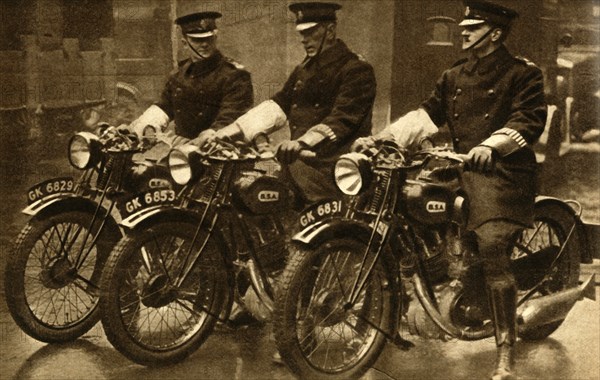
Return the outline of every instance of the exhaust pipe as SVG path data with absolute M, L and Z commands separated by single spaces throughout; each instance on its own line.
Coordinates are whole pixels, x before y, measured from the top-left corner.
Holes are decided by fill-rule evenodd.
M 557 321 L 565 319 L 567 315 L 577 301 L 586 298 L 595 300 L 595 295 L 594 280 L 595 274 L 592 274 L 581 286 L 565 290 L 557 293 L 527 301 L 519 307 L 517 312 L 518 318 L 518 324 L 522 327 L 530 328 L 545 325 Z

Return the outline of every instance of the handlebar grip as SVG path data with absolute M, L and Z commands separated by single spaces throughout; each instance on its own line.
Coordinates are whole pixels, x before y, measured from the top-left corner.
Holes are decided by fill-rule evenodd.
M 307 159 L 313 159 L 317 157 L 316 153 L 312 151 L 308 150 L 301 150 L 299 154 L 299 158 L 302 160 Z
M 457 158 L 461 160 L 465 163 L 469 160 L 469 156 L 466 154 L 456 154 Z

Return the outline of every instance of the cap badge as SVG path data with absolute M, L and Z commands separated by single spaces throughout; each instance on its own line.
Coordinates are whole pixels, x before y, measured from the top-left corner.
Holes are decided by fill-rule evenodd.
M 300 9 L 297 13 L 297 17 L 298 21 L 302 21 L 302 20 L 304 16 L 302 11 Z
M 465 16 L 469 16 L 470 12 L 470 8 L 468 5 L 465 9 Z

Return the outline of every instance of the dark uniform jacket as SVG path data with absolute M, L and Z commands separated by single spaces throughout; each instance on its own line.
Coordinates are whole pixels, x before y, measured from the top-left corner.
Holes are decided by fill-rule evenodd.
M 336 156 L 347 151 L 356 138 L 371 135 L 372 110 L 376 92 L 376 82 L 372 66 L 358 57 L 339 39 L 336 44 L 314 58 L 306 60 L 295 68 L 282 89 L 272 98 L 286 114 L 290 125 L 292 139 L 297 139 L 317 124 L 324 124 L 330 127 L 336 138 L 335 144 L 329 144 L 321 148 L 319 153 L 325 156 Z
M 206 60 L 192 63 L 191 58 L 180 62 L 179 68 L 171 74 L 165 86 L 160 100 L 157 104 L 175 123 L 175 134 L 191 139 L 197 137 L 200 132 L 210 128 L 217 130 L 232 123 L 253 105 L 253 91 L 250 74 L 240 65 L 218 52 Z
M 354 53 L 339 39 L 335 45 L 324 51 L 317 56 L 306 60 L 295 68 L 281 91 L 272 98 L 286 114 L 290 126 L 292 139 L 297 139 L 303 135 L 312 127 L 319 124 L 326 124 L 334 135 L 334 140 L 328 140 L 315 147 L 320 159 L 307 163 L 298 160 L 288 168 L 296 182 L 310 201 L 336 196 L 337 189 L 333 181 L 333 170 L 334 160 L 340 155 L 349 151 L 350 146 L 357 138 L 370 135 L 372 126 L 372 110 L 376 92 L 376 80 L 372 66 Z
M 339 39 L 336 44 L 313 58 L 308 58 L 296 67 L 281 90 L 272 98 L 286 114 L 290 127 L 292 140 L 298 139 L 312 127 L 319 124 L 327 125 L 334 138 L 325 141 L 315 147 L 319 159 L 307 162 L 299 160 L 288 166 L 289 172 L 308 200 L 312 202 L 327 198 L 336 197 L 337 189 L 333 180 L 333 168 L 335 159 L 350 150 L 351 143 L 359 137 L 371 135 L 371 121 L 376 88 L 375 76 L 372 66 L 358 57 Z
M 527 226 L 532 222 L 535 193 L 535 155 L 529 146 L 537 141 L 545 126 L 547 109 L 544 98 L 543 75 L 539 68 L 524 59 L 513 57 L 504 46 L 480 60 L 473 58 L 461 60 L 441 76 L 432 95 L 422 105 L 437 126 L 449 125 L 455 151 L 465 154 L 502 128 L 508 128 L 513 137 L 522 137 L 528 145 L 498 160 L 495 174 L 488 175 L 466 172 L 464 178 L 465 189 L 469 196 L 471 208 L 469 226 L 473 229 L 490 219 L 508 219 Z

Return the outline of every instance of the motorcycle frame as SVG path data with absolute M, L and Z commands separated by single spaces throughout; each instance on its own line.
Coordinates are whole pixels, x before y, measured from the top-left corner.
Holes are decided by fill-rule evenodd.
M 351 306 L 364 287 L 384 249 L 389 247 L 397 260 L 411 256 L 416 259 L 415 273 L 411 279 L 414 284 L 418 300 L 437 326 L 450 336 L 463 340 L 480 340 L 493 335 L 493 327 L 475 333 L 458 329 L 445 323 L 438 309 L 433 285 L 426 271 L 424 259 L 427 254 L 427 246 L 414 232 L 409 221 L 405 220 L 403 215 L 398 210 L 400 200 L 399 185 L 390 190 L 390 185 L 401 180 L 409 168 L 375 167 L 375 170 L 387 170 L 390 176 L 385 189 L 384 197 L 377 212 L 368 216 L 370 223 L 356 222 L 366 217 L 350 210 L 343 220 L 335 219 L 325 220 L 316 225 L 307 227 L 292 238 L 293 242 L 301 245 L 314 246 L 328 239 L 339 235 L 339 231 L 363 230 L 362 234 L 352 236 L 368 237 L 367 246 L 363 254 L 361 265 L 349 298 L 347 302 Z M 536 205 L 551 203 L 556 205 L 572 218 L 572 225 L 567 230 L 567 235 L 558 255 L 553 261 L 551 269 L 562 255 L 573 234 L 578 233 L 582 240 L 582 259 L 590 254 L 587 250 L 587 242 L 580 218 L 582 208 L 574 201 L 565 202 L 555 198 L 545 197 L 537 197 Z M 546 275 L 534 287 L 518 300 L 518 305 L 523 304 L 534 292 L 544 280 Z M 397 323 L 395 332 L 389 333 L 380 330 L 389 340 L 397 342 Z M 372 261 L 365 272 L 365 265 L 370 255 Z M 569 206 L 573 202 L 578 207 L 577 211 Z M 364 235 L 364 230 L 368 231 L 368 235 Z M 374 243 L 378 248 L 373 249 Z
M 219 252 L 229 273 L 231 289 L 237 289 L 237 280 L 235 280 L 235 267 L 247 269 L 251 285 L 262 303 L 272 312 L 274 291 L 267 279 L 266 272 L 258 256 L 254 240 L 248 231 L 249 220 L 243 213 L 239 211 L 234 203 L 229 189 L 233 185 L 234 177 L 239 168 L 239 163 L 235 161 L 222 161 L 214 162 L 210 160 L 206 165 L 224 165 L 213 191 L 206 200 L 200 201 L 194 199 L 194 192 L 201 184 L 198 179 L 184 187 L 178 197 L 180 203 L 175 206 L 159 206 L 141 210 L 120 223 L 129 229 L 146 229 L 156 224 L 171 221 L 185 221 L 196 225 L 196 229 L 190 245 L 185 255 L 184 264 L 176 277 L 175 286 L 180 286 L 185 280 L 201 256 L 207 243 L 211 237 L 218 239 L 220 248 Z M 227 219 L 233 228 L 242 235 L 247 251 L 241 252 L 231 249 L 230 244 L 235 242 L 235 238 L 231 236 L 224 236 L 219 228 L 219 223 Z M 228 320 L 233 299 L 229 299 L 226 314 L 222 316 L 216 315 L 209 310 L 202 310 L 223 323 Z M 200 248 L 192 253 L 192 249 L 200 238 Z M 199 212 L 193 209 L 197 205 L 203 205 L 203 210 Z M 233 298 L 238 298 L 237 291 Z

